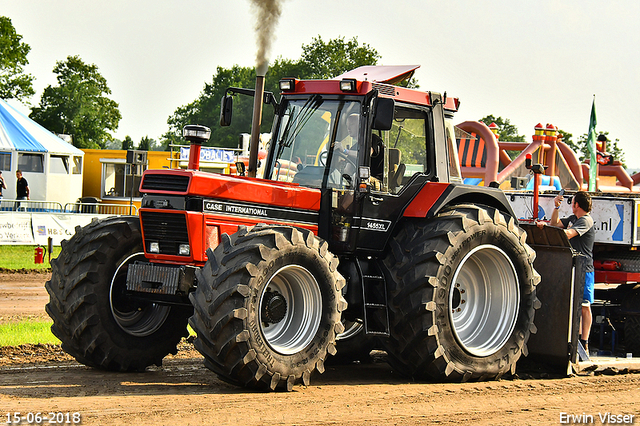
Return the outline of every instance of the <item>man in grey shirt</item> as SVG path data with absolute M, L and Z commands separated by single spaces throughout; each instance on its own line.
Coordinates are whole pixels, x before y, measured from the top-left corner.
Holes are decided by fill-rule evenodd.
M 589 213 L 592 207 L 591 197 L 587 192 L 579 191 L 574 196 L 572 202 L 573 215 L 560 219 L 558 211 L 561 205 L 563 199 L 563 195 L 556 196 L 554 200 L 555 206 L 551 216 L 550 225 L 564 228 L 566 234 L 571 244 L 572 248 L 587 258 L 585 276 L 584 291 L 582 304 L 581 333 L 580 341 L 588 353 L 588 342 L 592 320 L 592 315 L 590 307 L 594 300 L 594 284 L 593 249 L 595 237 L 595 233 L 594 222 Z M 545 225 L 543 222 L 537 222 L 540 228 Z

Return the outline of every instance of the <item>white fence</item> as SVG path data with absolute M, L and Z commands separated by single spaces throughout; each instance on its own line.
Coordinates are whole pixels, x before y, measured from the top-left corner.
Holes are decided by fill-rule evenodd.
M 48 213 L 86 213 L 106 215 L 137 215 L 137 207 L 133 205 L 112 204 L 80 202 L 74 203 L 66 203 L 63 208 L 62 203 L 47 201 L 21 200 L 8 199 L 0 199 L 0 212 Z
M 0 245 L 32 245 L 36 244 L 45 245 L 51 237 L 54 245 L 60 245 L 61 241 L 70 238 L 75 232 L 76 226 L 84 226 L 88 224 L 95 218 L 100 218 L 118 215 L 137 215 L 137 210 L 135 206 L 112 204 L 86 203 L 68 203 L 64 207 L 59 203 L 53 202 L 3 199 L 0 203 Z

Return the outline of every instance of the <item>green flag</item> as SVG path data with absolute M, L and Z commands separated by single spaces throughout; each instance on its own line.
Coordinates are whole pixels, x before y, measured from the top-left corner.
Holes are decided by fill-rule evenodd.
M 597 167 L 596 152 L 595 144 L 596 138 L 596 125 L 597 123 L 595 105 L 595 94 L 594 96 L 591 112 L 590 119 L 588 136 L 587 141 L 587 146 L 590 153 L 589 181 L 588 191 L 592 192 L 595 191 L 596 187 Z

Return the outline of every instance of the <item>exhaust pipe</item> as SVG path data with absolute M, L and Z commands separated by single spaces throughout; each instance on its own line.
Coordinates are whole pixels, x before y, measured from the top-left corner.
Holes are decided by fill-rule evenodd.
M 254 98 L 254 102 L 252 124 L 252 129 L 250 143 L 249 163 L 247 173 L 249 177 L 256 177 L 258 157 L 260 132 L 264 91 L 264 81 L 266 72 L 262 73 L 257 72 L 263 75 L 257 75 L 256 80 L 256 84 Z

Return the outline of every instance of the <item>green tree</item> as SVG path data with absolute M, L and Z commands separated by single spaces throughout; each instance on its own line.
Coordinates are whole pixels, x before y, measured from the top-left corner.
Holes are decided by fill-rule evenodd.
M 365 43 L 360 45 L 356 36 L 346 42 L 344 37 L 340 37 L 324 42 L 319 34 L 310 44 L 302 46 L 303 52 L 300 61 L 304 78 L 315 79 L 328 79 L 336 76 L 362 65 L 375 65 L 381 57 L 377 51 Z
M 100 74 L 96 65 L 84 63 L 79 56 L 69 56 L 66 60 L 57 62 L 53 70 L 57 76 L 58 86 L 48 86 L 44 91 L 38 107 L 33 108 L 30 117 L 50 131 L 72 135 L 74 146 L 80 148 L 104 148 L 113 137 L 109 132 L 117 129 L 121 115 L 116 102 L 106 96 L 112 94 L 105 78 Z
M 492 115 L 488 115 L 479 120 L 488 126 L 495 122 L 498 128 L 498 140 L 505 142 L 525 142 L 525 135 L 518 135 L 518 130 L 516 126 L 511 124 L 509 119 L 499 117 L 495 117 Z M 513 159 L 520 155 L 520 151 L 510 150 L 506 150 L 507 153 L 511 159 Z
M 182 136 L 182 128 L 188 124 L 196 124 L 208 126 L 213 132 L 207 145 L 224 147 L 231 148 L 237 148 L 240 132 L 250 132 L 251 122 L 251 111 L 253 102 L 252 98 L 245 96 L 239 96 L 234 99 L 233 119 L 231 127 L 219 127 L 220 101 L 228 87 L 255 87 L 255 70 L 252 68 L 235 65 L 230 69 L 218 67 L 211 83 L 206 83 L 204 88 L 199 97 L 189 104 L 179 107 L 168 120 L 170 131 L 163 136 L 163 145 L 184 143 Z M 265 110 L 262 130 L 267 129 L 272 116 Z
M 189 104 L 179 107 L 168 119 L 169 131 L 162 136 L 162 143 L 167 150 L 169 144 L 185 143 L 180 133 L 186 124 L 200 124 L 211 128 L 211 137 L 207 145 L 232 148 L 237 148 L 241 133 L 251 133 L 253 99 L 247 96 L 238 96 L 234 98 L 232 126 L 226 127 L 219 127 L 220 101 L 227 87 L 254 88 L 256 75 L 254 68 L 235 65 L 230 69 L 218 67 L 211 83 L 206 83 L 199 97 Z M 275 94 L 279 93 L 279 79 L 286 77 L 292 77 L 302 79 L 333 77 L 347 71 L 363 65 L 375 65 L 380 57 L 377 51 L 366 44 L 360 45 L 356 38 L 346 41 L 342 37 L 325 43 L 319 35 L 308 45 L 302 45 L 303 54 L 299 60 L 292 60 L 279 57 L 271 63 L 265 79 L 265 90 Z M 265 106 L 261 128 L 261 132 L 270 132 L 273 120 L 273 111 L 270 106 Z
M 0 16 L 0 98 L 5 99 L 17 99 L 22 101 L 34 95 L 35 92 L 32 86 L 34 79 L 32 75 L 24 73 L 23 67 L 28 64 L 27 55 L 31 49 L 29 45 L 21 41 L 23 37 L 16 33 L 10 18 L 4 16 Z
M 155 149 L 156 145 L 156 141 L 153 139 L 148 137 L 148 135 L 141 139 L 138 145 L 138 150 L 142 150 L 151 151 Z
M 607 153 L 612 155 L 615 160 L 620 161 L 623 167 L 626 167 L 623 150 L 618 145 L 619 139 L 611 140 L 608 131 L 598 133 L 603 134 L 607 137 L 606 145 L 605 149 Z M 590 159 L 590 153 L 587 146 L 588 134 L 585 133 L 579 137 L 577 142 L 568 145 L 575 151 L 578 156 L 580 161 L 583 162 L 587 159 Z
M 104 149 L 115 150 L 121 149 L 122 143 L 122 142 L 120 139 L 114 138 L 113 139 L 106 143 Z
M 121 149 L 124 150 L 132 150 L 134 146 L 132 138 L 128 135 L 122 141 Z
M 494 117 L 493 115 L 489 115 L 479 120 L 488 126 L 494 123 L 498 126 L 498 131 L 499 141 L 512 142 L 525 142 L 525 135 L 518 135 L 518 130 L 516 126 L 511 124 L 509 119 L 504 119 L 501 117 Z
M 573 139 L 572 141 L 573 136 L 572 134 L 561 129 L 558 129 L 558 136 L 562 135 L 562 136 L 561 140 L 571 148 L 574 144 Z

